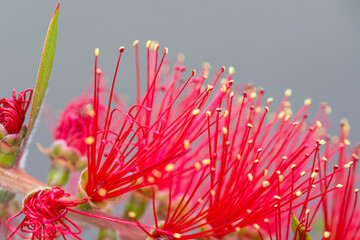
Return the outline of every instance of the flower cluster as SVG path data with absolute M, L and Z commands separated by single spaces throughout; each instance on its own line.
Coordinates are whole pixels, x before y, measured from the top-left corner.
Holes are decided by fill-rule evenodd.
M 94 80 L 94 96 L 82 96 L 71 102 L 62 114 L 59 124 L 55 131 L 55 139 L 62 139 L 67 145 L 76 149 L 87 158 L 87 166 L 80 175 L 78 187 L 81 198 L 76 199 L 57 187 L 34 190 L 24 198 L 21 212 L 10 219 L 16 218 L 21 214 L 26 215 L 14 232 L 30 233 L 32 238 L 47 239 L 69 236 L 77 240 L 81 231 L 77 224 L 66 215 L 68 211 L 105 220 L 139 227 L 144 232 L 143 239 L 242 239 L 246 237 L 250 239 L 310 239 L 310 235 L 316 236 L 321 235 L 323 239 L 358 239 L 360 211 L 357 202 L 358 196 L 356 168 L 360 146 L 355 147 L 349 156 L 348 124 L 343 120 L 339 139 L 331 139 L 328 135 L 330 107 L 324 102 L 315 117 L 309 121 L 308 111 L 312 103 L 310 99 L 306 99 L 303 106 L 297 113 L 293 113 L 289 100 L 291 89 L 286 90 L 283 100 L 275 111 L 271 111 L 273 98 L 264 99 L 265 91 L 250 84 L 236 86 L 233 77 L 235 70 L 231 66 L 226 74 L 225 66 L 216 70 L 213 77 L 209 79 L 210 65 L 205 63 L 199 74 L 194 70 L 187 74 L 180 54 L 173 68 L 166 58 L 167 47 L 159 58 L 159 43 L 147 41 L 146 91 L 142 96 L 140 90 L 139 42 L 135 41 L 137 96 L 135 103 L 128 108 L 115 99 L 114 87 L 124 47 L 120 48 L 117 64 L 107 104 L 102 95 L 102 72 L 98 66 L 99 49 L 95 49 Z M 106 207 L 107 212 L 113 211 L 112 206 L 120 202 L 120 196 L 127 201 L 124 218 L 132 222 L 72 209 L 80 204 L 82 210 L 87 211 L 92 208 L 99 212 Z M 324 216 L 324 226 L 314 226 L 313 222 Z

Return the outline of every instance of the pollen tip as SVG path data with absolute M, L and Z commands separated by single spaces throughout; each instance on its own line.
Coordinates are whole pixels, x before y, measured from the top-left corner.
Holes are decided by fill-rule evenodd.
M 107 194 L 107 190 L 105 188 L 101 188 L 98 190 L 98 194 L 102 197 L 105 197 Z
M 286 97 L 290 97 L 292 94 L 292 90 L 289 88 L 285 90 L 285 95 Z
M 168 48 L 166 46 L 164 49 L 164 54 L 167 55 L 168 53 Z
M 199 114 L 200 113 L 200 109 L 195 109 L 192 114 L 195 116 Z
M 177 233 L 174 233 L 173 236 L 174 238 L 179 239 L 181 238 L 181 234 Z
M 271 97 L 267 99 L 267 103 L 271 103 L 275 100 Z
M 230 66 L 228 70 L 229 74 L 233 75 L 235 72 L 235 68 L 232 66 Z
M 260 228 L 260 226 L 259 225 L 255 223 L 254 225 L 253 223 L 253 227 L 257 230 L 261 229 Z
M 139 40 L 135 40 L 133 43 L 133 46 L 136 47 L 138 46 L 139 42 Z
M 325 231 L 323 235 L 325 239 L 326 238 L 329 238 L 331 234 L 329 231 Z
M 123 53 L 122 52 L 124 51 L 125 47 L 124 46 L 120 46 L 119 48 L 119 52 Z
M 204 159 L 203 161 L 202 159 L 202 164 L 205 165 L 209 165 L 211 163 L 210 159 Z
M 165 169 L 168 173 L 169 172 L 173 171 L 175 166 L 174 165 L 173 163 L 168 163 L 170 164 L 166 165 Z
M 100 52 L 99 48 L 95 48 L 95 49 L 94 53 L 96 57 L 99 56 L 99 52 Z
M 266 180 L 262 182 L 262 186 L 265 188 L 270 186 L 270 182 Z
M 95 141 L 94 137 L 90 136 L 86 138 L 85 139 L 85 143 L 88 145 L 90 145 L 94 143 Z
M 304 105 L 307 106 L 308 106 L 312 104 L 312 99 L 311 98 L 307 98 L 306 100 L 305 98 Z
M 151 45 L 152 42 L 149 40 L 146 42 L 146 48 L 148 48 L 149 49 Z
M 129 217 L 132 218 L 136 218 L 136 213 L 133 211 L 129 211 L 128 214 Z
M 184 142 L 184 148 L 185 150 L 189 149 L 190 145 L 190 141 L 187 139 L 185 139 Z

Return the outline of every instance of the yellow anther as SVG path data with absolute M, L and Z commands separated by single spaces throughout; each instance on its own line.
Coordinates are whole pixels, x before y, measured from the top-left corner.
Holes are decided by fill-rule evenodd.
M 306 173 L 307 172 L 303 171 L 300 173 L 300 176 L 304 176 Z
M 177 233 L 174 233 L 173 236 L 174 238 L 179 239 L 181 238 L 181 234 Z
M 195 169 L 198 170 L 201 168 L 201 164 L 199 162 L 195 162 L 194 165 Z
M 307 106 L 308 106 L 312 104 L 312 99 L 308 98 L 306 100 L 305 98 L 304 105 Z
M 187 139 L 185 139 L 184 142 L 184 148 L 185 150 L 189 149 L 190 145 L 190 141 Z
M 309 214 L 310 213 L 310 209 L 306 209 L 305 214 Z
M 194 116 L 199 114 L 200 113 L 200 109 L 195 109 L 194 111 L 193 109 L 193 114 Z
M 271 103 L 275 100 L 271 97 L 267 99 L 267 103 Z
M 229 74 L 233 75 L 235 72 L 235 70 L 233 66 L 230 66 L 228 70 Z
M 206 111 L 206 114 L 209 118 L 211 115 L 211 111 Z
M 280 200 L 281 200 L 281 197 L 277 195 L 275 195 L 274 198 Z
M 268 169 L 264 169 L 264 176 L 267 176 L 268 174 Z
M 98 194 L 102 197 L 105 197 L 107 194 L 107 190 L 103 188 L 101 188 L 98 190 Z
M 270 186 L 270 182 L 266 180 L 262 182 L 262 186 L 265 188 Z
M 237 160 L 240 160 L 241 159 L 241 155 L 239 154 L 237 154 Z
M 96 55 L 94 56 L 98 56 L 100 51 L 99 48 L 95 48 L 94 54 Z
M 312 172 L 311 177 L 312 178 L 314 179 L 317 175 L 317 173 L 316 172 Z
M 225 127 L 224 128 L 223 126 L 222 131 L 225 136 L 228 132 L 228 129 Z
M 139 40 L 135 40 L 133 43 L 134 48 L 135 47 L 139 44 Z
M 150 47 L 152 42 L 149 40 L 146 42 L 146 48 L 149 48 Z
M 292 94 L 292 90 L 290 89 L 286 89 L 285 92 L 285 96 L 290 97 Z
M 225 111 L 223 116 L 224 118 L 228 116 L 229 112 L 230 111 L 226 110 Z
M 302 194 L 301 190 L 299 190 L 295 193 L 297 197 L 301 196 Z
M 211 163 L 210 159 L 204 159 L 203 161 L 202 159 L 202 164 L 205 165 L 209 165 Z
M 148 178 L 147 176 L 147 181 L 151 183 L 154 183 L 155 180 L 154 177 L 150 176 Z
M 250 98 L 253 99 L 257 97 L 257 93 L 255 92 L 251 92 L 250 94 Z
M 211 195 L 214 196 L 216 192 L 215 191 L 213 188 L 210 192 Z
M 279 182 L 282 182 L 284 179 L 283 175 L 281 174 L 278 176 Z
M 322 127 L 322 123 L 320 121 L 316 121 L 317 128 L 318 127 Z
M 214 88 L 212 85 L 207 85 L 206 91 L 209 91 Z
M 319 144 L 322 145 L 326 144 L 326 141 L 322 140 L 321 141 L 320 139 Z
M 261 229 L 260 228 L 260 226 L 259 225 L 255 223 L 254 225 L 253 223 L 253 227 L 257 230 Z
M 85 139 L 85 143 L 88 145 L 90 145 L 94 143 L 95 141 L 94 137 L 90 136 L 86 138 Z
M 129 217 L 132 218 L 136 218 L 136 213 L 133 211 L 129 211 L 128 214 Z
M 337 184 L 336 187 L 338 188 L 342 188 L 344 186 L 341 184 Z
M 253 175 L 251 173 L 247 173 L 249 174 L 247 175 L 250 182 L 251 181 L 253 180 Z
M 326 238 L 330 238 L 331 233 L 327 231 L 325 231 L 323 235 L 325 239 Z
M 169 172 L 173 171 L 175 166 L 174 165 L 173 163 L 168 163 L 170 164 L 166 165 L 165 169 L 168 173 Z

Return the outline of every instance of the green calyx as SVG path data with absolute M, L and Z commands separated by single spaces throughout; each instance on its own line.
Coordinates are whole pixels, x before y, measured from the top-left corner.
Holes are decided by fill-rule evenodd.
M 111 229 L 107 228 L 103 228 L 101 229 L 100 229 L 97 239 L 100 240 L 117 240 L 117 236 L 115 231 Z
M 55 140 L 49 149 L 43 148 L 39 143 L 38 146 L 39 150 L 50 158 L 52 163 L 48 175 L 48 184 L 52 186 L 64 186 L 68 182 L 69 176 L 71 171 L 76 170 L 80 170 L 87 166 L 87 161 L 86 157 L 82 156 L 78 150 L 72 147 L 67 146 L 66 142 L 62 140 Z
M 0 167 L 7 168 L 12 168 L 14 165 L 19 154 L 22 141 L 24 137 L 26 131 L 26 127 L 27 126 L 23 125 L 19 133 L 13 134 L 8 134 L 5 128 L 0 123 Z

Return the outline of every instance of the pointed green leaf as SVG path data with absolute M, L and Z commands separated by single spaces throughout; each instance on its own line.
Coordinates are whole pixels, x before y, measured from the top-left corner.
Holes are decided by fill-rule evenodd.
M 59 7 L 60 5 L 59 2 L 51 20 L 45 40 L 44 44 L 37 77 L 36 83 L 34 91 L 31 110 L 28 124 L 28 128 L 26 134 L 23 145 L 16 164 L 18 167 L 18 165 L 26 147 L 30 134 L 33 129 L 40 110 L 41 105 L 46 91 L 48 82 L 50 75 L 54 56 L 56 43 L 57 31 L 58 25 Z
M 299 240 L 301 235 L 302 237 L 305 231 L 304 227 L 302 226 L 303 225 L 299 226 L 300 222 L 299 221 L 296 217 L 297 216 L 293 215 L 291 217 L 291 221 L 292 229 L 295 236 L 296 234 L 296 240 Z M 308 233 L 306 231 L 306 235 L 304 239 L 303 237 L 300 239 L 308 240 L 312 240 L 312 239 Z

